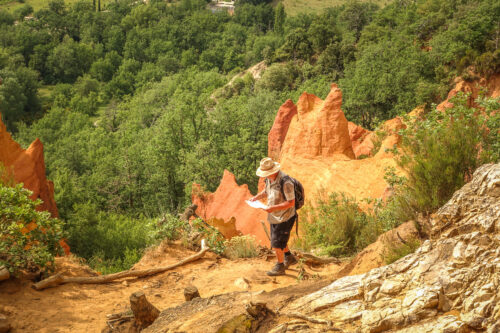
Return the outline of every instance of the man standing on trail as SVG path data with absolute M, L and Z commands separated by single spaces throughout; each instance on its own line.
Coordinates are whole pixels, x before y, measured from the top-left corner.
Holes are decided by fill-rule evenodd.
M 250 201 L 256 201 L 262 199 L 267 196 L 268 206 L 265 210 L 268 214 L 268 221 L 270 225 L 271 235 L 271 246 L 276 254 L 277 262 L 273 268 L 266 275 L 273 276 L 284 275 L 287 268 L 292 265 L 297 263 L 296 259 L 291 253 L 287 245 L 290 237 L 290 233 L 297 217 L 295 206 L 295 198 L 294 185 L 289 178 L 281 184 L 281 180 L 287 176 L 284 172 L 280 171 L 280 164 L 274 161 L 271 158 L 267 157 L 260 161 L 260 166 L 255 173 L 260 177 L 265 177 L 265 189 L 250 199 Z

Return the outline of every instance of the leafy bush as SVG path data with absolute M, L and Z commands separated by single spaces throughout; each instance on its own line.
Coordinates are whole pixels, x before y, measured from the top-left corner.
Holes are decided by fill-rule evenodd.
M 6 266 L 10 272 L 15 274 L 22 270 L 36 271 L 40 269 L 42 271 L 47 271 L 53 269 L 54 256 L 63 252 L 59 242 L 64 236 L 62 229 L 63 225 L 62 221 L 51 218 L 49 213 L 36 211 L 35 207 L 42 203 L 39 199 L 34 201 L 29 198 L 32 192 L 23 188 L 21 183 L 13 187 L 7 187 L 0 183 L 0 265 Z
M 304 233 L 302 237 L 296 240 L 294 246 L 309 250 L 315 248 L 320 248 L 323 254 L 332 255 L 350 255 L 373 241 L 372 232 L 363 232 L 363 230 L 372 227 L 379 229 L 374 223 L 376 222 L 373 217 L 363 212 L 353 198 L 349 198 L 344 194 L 333 193 L 328 196 L 320 199 L 315 207 L 304 207 L 301 220 L 310 222 L 302 223 Z
M 159 240 L 163 240 L 165 239 L 171 241 L 177 240 L 181 238 L 182 234 L 189 226 L 187 222 L 181 220 L 177 217 L 171 214 L 164 214 L 158 223 L 158 227 L 156 237 Z
M 303 208 L 302 220 L 307 222 L 300 224 L 303 231 L 301 238 L 295 240 L 294 246 L 307 250 L 319 250 L 321 254 L 337 256 L 349 256 L 354 254 L 377 240 L 378 236 L 398 226 L 409 219 L 404 213 L 405 199 L 397 192 L 385 202 L 380 199 L 364 199 L 366 206 L 363 211 L 353 197 L 349 197 L 344 194 L 332 193 L 328 197 L 320 199 L 315 206 Z M 388 183 L 395 186 L 401 182 L 401 178 L 393 174 L 394 170 L 388 173 Z
M 126 248 L 122 257 L 110 259 L 106 259 L 106 255 L 102 250 L 96 253 L 87 261 L 88 265 L 98 272 L 102 274 L 109 274 L 118 272 L 130 269 L 133 265 L 139 261 L 142 256 L 143 252 L 142 250 Z
M 75 206 L 75 211 L 70 217 L 68 223 L 69 239 L 69 244 L 73 252 L 86 259 L 90 260 L 89 263 L 93 268 L 99 268 L 108 265 L 108 271 L 114 267 L 119 270 L 128 269 L 135 262 L 130 258 L 135 258 L 138 260 L 143 249 L 154 243 L 156 238 L 155 221 L 151 219 L 141 218 L 135 218 L 124 215 L 102 212 L 98 212 L 97 208 L 90 204 L 80 204 Z
M 255 238 L 249 235 L 244 236 L 239 236 L 233 237 L 229 240 L 225 241 L 225 254 L 228 258 L 232 259 L 243 258 L 250 258 L 258 256 L 258 250 Z
M 270 66 L 264 73 L 261 79 L 257 83 L 257 89 L 267 89 L 273 91 L 281 91 L 292 88 L 294 81 L 294 74 L 290 66 L 283 64 L 277 63 Z
M 425 119 L 414 123 L 407 129 L 403 131 L 402 151 L 397 162 L 408 173 L 408 179 L 403 181 L 400 185 L 400 193 L 406 197 L 409 208 L 416 212 L 427 214 L 444 204 L 456 190 L 463 186 L 471 177 L 476 168 L 484 163 L 498 161 L 500 154 L 499 136 L 500 124 L 500 116 L 497 111 L 500 107 L 498 100 L 481 98 L 477 100 L 482 109 L 467 106 L 467 97 L 461 94 L 452 100 L 454 107 L 441 111 L 436 109 L 425 115 Z
M 205 239 L 210 250 L 219 255 L 224 253 L 226 248 L 225 244 L 225 240 L 222 234 L 215 228 L 206 224 L 203 220 L 199 219 L 192 220 L 192 231 L 199 233 L 201 237 Z
M 388 244 L 386 250 L 386 251 L 383 255 L 384 262 L 387 264 L 390 264 L 414 252 L 420 247 L 421 241 L 417 238 L 413 238 L 406 241 L 406 243 L 396 244 Z

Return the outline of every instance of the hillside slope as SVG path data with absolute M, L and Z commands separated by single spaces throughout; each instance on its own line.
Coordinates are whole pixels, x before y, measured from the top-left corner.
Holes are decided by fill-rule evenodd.
M 169 331 L 184 332 L 295 332 L 300 324 L 300 332 L 328 332 L 328 327 L 323 324 L 315 324 L 309 321 L 292 319 L 288 314 L 297 312 L 315 319 L 330 320 L 339 332 L 397 332 L 412 333 L 435 332 L 482 332 L 495 333 L 500 330 L 500 243 L 500 163 L 481 166 L 475 173 L 473 179 L 455 194 L 429 221 L 432 228 L 432 238 L 424 243 L 417 251 L 387 266 L 373 269 L 364 274 L 344 277 L 313 293 L 300 297 L 301 291 L 280 290 L 269 294 L 248 294 L 219 296 L 211 301 L 187 302 L 181 308 L 164 310 L 155 323 L 143 332 L 153 333 Z M 264 302 L 278 314 L 268 314 L 264 319 L 252 317 L 243 310 L 245 304 Z M 207 324 L 225 321 L 224 331 Z M 246 318 L 251 322 L 260 324 L 250 329 L 242 318 Z M 193 319 L 192 307 L 196 308 L 196 320 Z M 279 292 L 287 294 L 287 299 L 280 298 Z M 238 309 L 229 313 L 224 309 Z

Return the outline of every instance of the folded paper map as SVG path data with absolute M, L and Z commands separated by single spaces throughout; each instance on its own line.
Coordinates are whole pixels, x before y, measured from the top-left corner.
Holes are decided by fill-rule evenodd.
M 245 202 L 250 206 L 254 208 L 263 209 L 267 209 L 268 207 L 268 206 L 263 204 L 262 202 L 258 201 L 252 201 L 246 200 Z

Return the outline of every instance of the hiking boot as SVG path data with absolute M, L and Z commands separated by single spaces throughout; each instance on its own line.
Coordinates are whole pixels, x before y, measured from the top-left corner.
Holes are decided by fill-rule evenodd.
M 266 274 L 269 276 L 276 276 L 285 275 L 285 267 L 283 263 L 276 263 L 274 267 L 269 271 Z
M 290 255 L 286 255 L 284 259 L 284 265 L 286 269 L 289 267 L 298 263 L 297 259 L 291 253 Z

